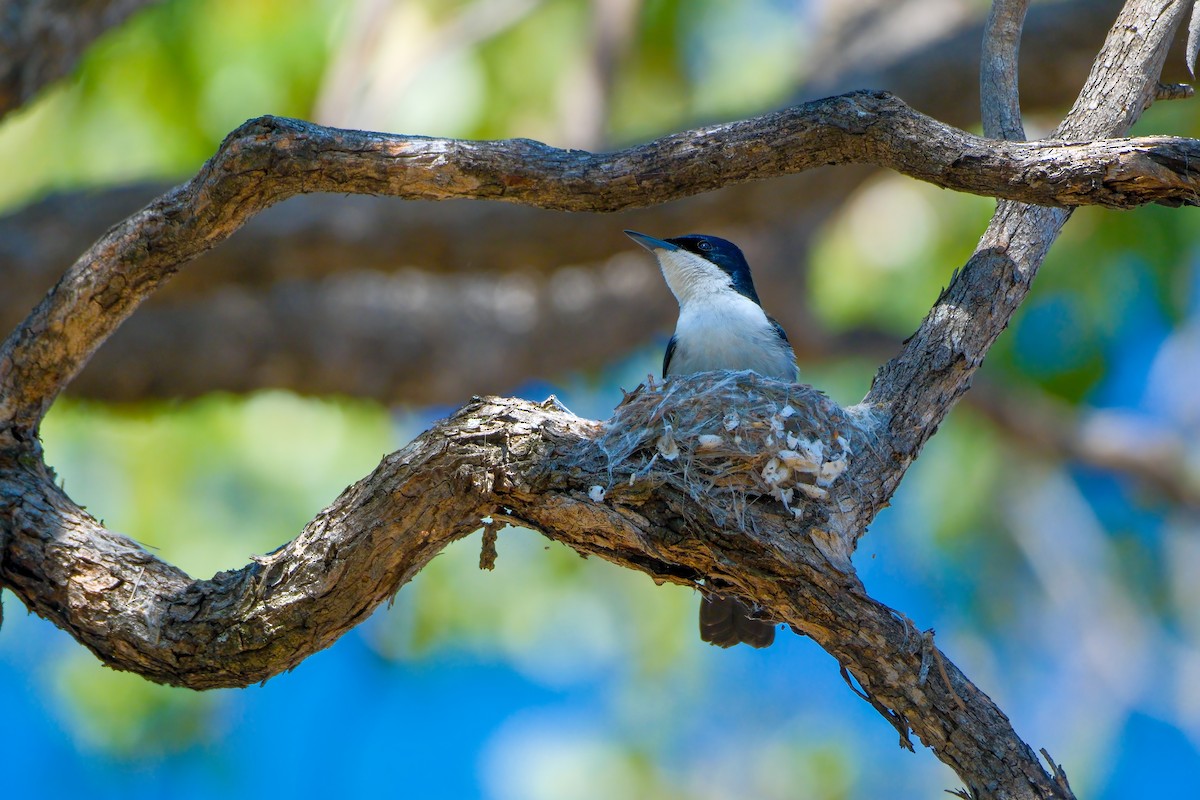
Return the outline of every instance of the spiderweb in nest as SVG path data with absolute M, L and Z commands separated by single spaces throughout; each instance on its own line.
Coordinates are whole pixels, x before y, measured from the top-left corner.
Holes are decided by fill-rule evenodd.
M 746 371 L 708 373 L 672 379 L 661 385 L 640 386 L 626 397 L 607 424 L 600 443 L 609 458 L 610 488 L 622 479 L 634 486 L 640 479 L 673 485 L 712 510 L 718 523 L 727 525 L 730 517 L 744 531 L 744 509 L 749 499 L 771 496 L 798 520 L 809 520 L 818 513 L 825 517 L 846 492 L 844 477 L 856 457 L 869 446 L 869 418 L 858 409 L 849 412 L 812 387 L 775 382 Z M 594 486 L 593 492 L 602 497 L 606 490 Z

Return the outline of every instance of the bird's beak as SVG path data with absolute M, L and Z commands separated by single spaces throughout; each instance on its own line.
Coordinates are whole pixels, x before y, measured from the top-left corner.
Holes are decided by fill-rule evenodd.
M 676 245 L 671 243 L 645 234 L 630 230 L 625 230 L 624 233 L 636 242 L 651 252 L 658 250 L 674 251 L 681 249 Z

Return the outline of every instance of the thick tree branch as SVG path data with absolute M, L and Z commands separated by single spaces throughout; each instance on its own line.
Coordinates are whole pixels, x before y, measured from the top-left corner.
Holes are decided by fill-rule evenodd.
M 865 168 L 813 171 L 779 180 L 745 184 L 612 218 L 469 200 L 415 205 L 396 198 L 304 195 L 264 212 L 169 283 L 129 325 L 120 330 L 70 387 L 73 394 L 121 401 L 192 396 L 205 391 L 282 387 L 300 391 L 366 392 L 387 402 L 426 402 L 431 384 L 410 375 L 406 360 L 412 348 L 432 347 L 378 312 L 355 315 L 352 326 L 344 319 L 346 290 L 358 277 L 331 284 L 326 276 L 364 269 L 388 273 L 416 266 L 434 274 L 417 280 L 418 288 L 434 283 L 444 303 L 475 305 L 481 279 L 497 286 L 558 283 L 563 265 L 590 265 L 593 275 L 569 271 L 596 285 L 608 285 L 608 268 L 596 266 L 629 248 L 619 229 L 720 232 L 737 240 L 749 253 L 761 294 L 789 332 L 809 324 L 804 306 L 804 261 L 810 236 L 871 171 Z M 799 97 L 822 96 L 866 85 L 891 89 L 936 118 L 965 127 L 977 120 L 972 70 L 979 60 L 981 23 L 974 21 L 938 39 L 885 50 L 857 40 L 882 36 L 895 45 L 892 18 L 875 17 L 873 22 L 823 33 L 819 69 Z M 0 221 L 0 272 L 6 278 L 0 304 L 0 331 L 14 329 L 74 259 L 111 226 L 168 190 L 168 186 L 136 186 L 53 197 Z M 436 403 L 456 403 L 472 392 L 509 392 L 514 385 L 617 356 L 626 343 L 646 341 L 661 325 L 670 300 L 665 291 L 636 296 L 608 353 L 600 353 L 595 337 L 572 335 L 569 317 L 548 311 L 535 326 L 516 331 L 498 314 L 473 319 L 476 340 L 509 344 L 502 382 L 481 381 L 475 358 L 441 359 Z M 1024 64 L 1039 79 L 1025 91 L 1025 106 L 1036 114 L 1067 107 L 1120 4 L 1109 0 L 1069 0 L 1033 8 L 1026 26 Z M 394 337 L 413 346 L 384 348 L 378 377 L 331 353 L 357 352 L 360 342 L 394 341 Z M 183 367 L 200 362 L 185 353 L 206 353 L 218 318 L 223 338 L 250 343 L 246 349 L 222 348 L 197 377 Z M 520 273 L 516 276 L 463 280 L 457 297 L 435 274 Z M 322 347 L 314 347 L 311 322 L 296 310 L 342 323 L 322 328 Z M 375 278 L 394 294 L 405 294 L 404 279 Z M 270 316 L 270 332 L 246 313 L 252 307 Z M 886 3 L 890 14 L 924 1 Z M 787 230 L 788 247 L 771 245 L 780 236 L 767 230 Z
M 0 5 L 0 118 L 29 101 L 48 84 L 65 76 L 72 71 L 89 45 L 108 29 L 118 26 L 137 10 L 153 4 L 154 0 L 1 0 Z
M 535 209 L 471 201 L 418 206 L 388 199 L 306 195 L 258 216 L 237 236 L 202 257 L 202 263 L 173 282 L 164 293 L 173 297 L 234 283 L 264 287 L 282 280 L 315 279 L 343 269 L 393 270 L 410 266 L 439 271 L 543 271 L 604 260 L 627 247 L 611 219 L 591 216 L 565 216 Z M 0 272 L 9 278 L 0 312 L 0 330 L 13 328 L 75 258 L 111 226 L 170 189 L 168 185 L 136 185 L 101 191 L 54 196 L 0 220 Z M 980 24 L 973 24 L 933 43 L 878 61 L 878 47 L 866 65 L 852 38 L 864 34 L 860 24 L 852 31 L 837 30 L 821 40 L 832 48 L 817 60 L 821 71 L 796 96 L 798 101 L 870 86 L 888 89 L 931 116 L 962 128 L 976 122 L 975 86 L 966 79 L 979 61 Z M 787 180 L 745 185 L 643 211 L 630 224 L 656 230 L 706 230 L 726 227 L 792 225 L 799 218 L 812 230 L 869 172 L 841 170 L 834 177 L 826 172 L 803 174 Z M 1025 61 L 1040 79 L 1027 89 L 1026 105 L 1036 112 L 1057 111 L 1072 102 L 1093 56 L 1120 4 L 1111 0 L 1071 0 L 1033 8 L 1026 33 Z M 756 277 L 778 269 L 770 259 L 755 261 Z M 878 25 L 880 37 L 894 34 L 890 27 Z M 503 235 L 505 247 L 493 244 Z
M 549 276 L 450 277 L 411 272 L 349 274 L 317 285 L 283 285 L 262 295 L 231 286 L 206 303 L 148 304 L 120 328 L 70 386 L 70 391 L 115 402 L 135 402 L 148 396 L 197 397 L 213 391 L 247 392 L 265 385 L 263 377 L 246 383 L 228 382 L 227 375 L 267 376 L 278 385 L 306 394 L 372 398 L 382 402 L 452 405 L 475 392 L 511 392 L 515 376 L 550 375 L 609 364 L 612 351 L 636 347 L 672 313 L 674 302 L 658 276 L 635 254 L 598 268 L 571 268 Z M 963 400 L 1019 447 L 1037 455 L 1086 464 L 1123 475 L 1165 500 L 1200 510 L 1200 484 L 1187 467 L 1181 443 L 1165 429 L 1148 432 L 1145 419 L 1071 407 L 1029 387 L 977 383 Z M 899 349 L 899 338 L 864 329 L 832 336 L 794 312 L 782 318 L 802 365 L 847 358 L 885 360 Z M 777 287 L 770 296 L 790 295 Z
M 771 618 L 793 625 L 838 658 L 871 696 L 960 773 L 996 780 L 1010 771 L 1006 755 L 1022 745 L 1002 713 L 905 617 L 867 597 L 849 564 L 844 509 L 855 502 L 856 488 L 838 476 L 846 458 L 872 460 L 870 434 L 818 392 L 738 374 L 717 374 L 672 381 L 660 392 L 642 391 L 631 398 L 606 425 L 579 419 L 555 405 L 494 398 L 478 400 L 385 460 L 374 473 L 350 488 L 289 544 L 240 570 L 197 581 L 105 529 L 56 489 L 50 476 L 35 464 L 3 463 L 0 492 L 9 539 L 2 577 L 30 608 L 68 630 L 107 663 L 164 682 L 199 688 L 246 685 L 269 678 L 329 644 L 396 592 L 448 543 L 478 529 L 484 516 L 527 524 L 576 549 L 667 581 L 754 598 Z M 838 448 L 816 456 L 812 470 L 783 477 L 765 468 L 788 435 Z M 934 658 L 946 671 L 921 669 Z M 788 497 L 792 514 L 772 495 Z
M 967 388 L 986 354 L 1024 298 L 1045 255 L 1070 212 L 1002 201 L 974 256 L 950 284 L 899 356 L 880 369 L 864 403 L 880 417 L 879 461 L 856 463 L 850 475 L 879 502 L 886 501 L 917 454 Z M 1117 20 L 1074 107 L 1054 134 L 1059 138 L 1123 135 L 1153 98 L 1169 44 L 1189 4 L 1175 0 L 1130 0 Z M 1003 783 L 1005 795 L 1028 797 L 1073 797 L 1068 786 L 1042 768 L 1032 750 L 1022 742 L 1004 761 L 1014 770 Z M 1014 126 L 1005 98 L 989 98 L 999 109 L 991 122 L 1011 133 Z M 972 795 L 993 791 L 990 785 L 977 783 L 979 773 L 959 770 Z M 863 505 L 850 529 L 865 530 L 865 523 L 874 516 L 875 508 Z M 1016 84 L 994 81 L 995 90 L 1016 92 Z
M 634 394 L 604 427 L 555 408 L 495 399 L 477 402 L 398 453 L 314 520 L 296 540 L 244 569 L 198 582 L 106 530 L 57 490 L 41 459 L 35 431 L 50 402 L 114 328 L 185 261 L 228 235 L 251 215 L 288 195 L 308 191 L 383 192 L 428 200 L 470 195 L 572 210 L 616 210 L 829 162 L 876 162 L 945 186 L 1069 205 L 1194 199 L 1193 177 L 1185 164 L 1164 170 L 1163 151 L 1191 153 L 1192 142 L 1161 139 L 1086 144 L 987 142 L 923 118 L 886 94 L 857 92 L 750 121 L 682 134 L 608 156 L 558 151 L 532 142 L 470 143 L 337 131 L 285 120 L 259 119 L 235 131 L 197 177 L 112 230 L 81 258 L 0 350 L 0 576 L 31 608 L 63 625 L 110 663 L 160 680 L 196 686 L 235 685 L 275 674 L 329 643 L 389 596 L 447 543 L 479 527 L 482 515 L 528 524 L 573 547 L 668 580 L 750 600 L 820 643 L 857 678 L 871 702 L 906 738 L 909 727 L 981 797 L 1070 797 L 1070 789 L 1044 769 L 1001 714 L 906 618 L 867 598 L 849 561 L 854 544 L 961 393 L 1025 293 L 1066 212 L 1003 202 L 978 251 L 898 357 L 880 369 L 865 405 L 844 411 L 810 388 L 768 383 L 744 374 L 706 375 Z M 1114 28 L 1079 101 L 1056 135 L 1086 140 L 1125 132 L 1154 93 L 1166 46 L 1187 4 L 1165 0 L 1131 0 Z

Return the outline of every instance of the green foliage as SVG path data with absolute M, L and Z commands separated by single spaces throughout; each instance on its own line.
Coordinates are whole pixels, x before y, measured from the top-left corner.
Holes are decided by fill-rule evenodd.
M 382 456 L 417 433 L 409 426 L 394 427 L 383 410 L 371 404 L 301 398 L 270 391 L 245 398 L 214 396 L 190 403 L 120 410 L 70 400 L 55 405 L 43 429 L 46 452 L 71 494 L 114 529 L 130 535 L 164 559 L 199 577 L 246 564 L 251 554 L 266 552 L 289 539 L 348 483 L 368 473 Z M 484 661 L 503 661 L 539 684 L 564 688 L 607 675 L 622 675 L 634 685 L 668 681 L 675 687 L 703 685 L 703 677 L 681 660 L 694 641 L 695 593 L 678 587 L 657 587 L 644 576 L 587 559 L 527 531 L 509 529 L 500 533 L 498 569 L 482 573 L 477 567 L 479 539 L 475 536 L 447 550 L 405 588 L 400 603 L 363 626 L 364 641 L 386 660 L 409 662 L 464 652 Z M 193 745 L 218 734 L 221 696 L 153 685 L 138 677 L 107 670 L 77 646 L 69 645 L 50 682 L 61 703 L 63 719 L 81 745 L 113 756 L 146 759 Z M 622 704 L 618 693 L 613 712 L 645 712 L 641 703 Z
M 912 481 L 912 488 L 906 495 L 906 502 L 913 504 L 904 516 L 902 526 L 921 526 L 922 531 L 910 531 L 911 535 L 952 554 L 963 545 L 978 538 L 980 526 L 993 527 L 991 498 L 1003 480 L 1004 460 L 1013 456 L 991 427 L 976 417 L 956 414 L 952 421 L 943 426 L 913 466 L 906 480 Z M 937 559 L 936 553 L 928 553 L 930 558 Z
M 163 558 L 200 577 L 245 564 L 251 554 L 267 552 L 290 539 L 347 484 L 369 473 L 396 444 L 384 410 L 370 403 L 303 399 L 288 394 L 267 392 L 243 400 L 216 396 L 186 404 L 119 410 L 89 403 L 59 401 L 41 429 L 49 463 L 54 465 L 73 498 L 104 518 L 107 525 L 151 547 Z
M 329 31 L 340 5 L 332 0 L 258 0 L 254 2 L 177 0 L 150 7 L 101 39 L 85 56 L 76 81 L 53 90 L 6 121 L 0 131 L 0 170 L 6 177 L 0 188 L 0 208 L 8 207 L 49 190 L 184 175 L 210 156 L 223 137 L 248 118 L 265 114 L 307 116 L 328 59 Z
M 374 618 L 367 630 L 368 641 L 386 659 L 410 661 L 463 650 L 486 660 L 502 660 L 541 684 L 564 686 L 595 679 L 598 675 L 620 673 L 640 681 L 660 679 L 669 672 L 679 679 L 680 658 L 692 640 L 695 592 L 672 586 L 656 587 L 646 576 L 617 568 L 602 561 L 581 558 L 577 553 L 523 529 L 505 529 L 499 535 L 497 567 L 489 573 L 478 570 L 479 539 L 474 536 L 447 549 L 418 575 L 389 614 Z
M 214 396 L 186 404 L 120 409 L 66 400 L 56 403 L 41 430 L 48 458 L 75 500 L 164 559 L 199 578 L 246 564 L 252 554 L 268 552 L 291 538 L 346 485 L 371 472 L 383 455 L 396 447 L 396 434 L 384 410 L 371 403 L 297 398 L 287 393 L 265 392 L 246 398 Z M 216 734 L 214 727 L 219 696 L 151 684 L 140 677 L 108 670 L 74 645 L 58 662 L 52 684 L 62 704 L 64 721 L 83 746 L 113 755 L 143 759 L 185 748 Z
M 361 86 L 325 87 L 327 68 L 344 43 L 345 30 L 355 5 L 327 0 L 215 0 L 174 0 L 145 10 L 91 48 L 75 81 L 50 92 L 0 126 L 0 210 L 50 191 L 144 179 L 185 176 L 211 155 L 225 135 L 247 119 L 265 114 L 309 118 L 322 91 L 357 92 Z M 734 116 L 784 101 L 794 82 L 799 23 L 792 8 L 766 0 L 738 5 L 712 0 L 696 3 L 654 0 L 640 17 L 633 45 L 618 64 L 607 134 L 616 142 L 637 140 L 704 119 Z M 592 8 L 586 0 L 554 0 L 538 4 L 525 18 L 480 41 L 417 59 L 379 123 L 399 132 L 476 138 L 529 137 L 560 144 L 590 50 Z M 488 11 L 485 4 L 424 1 L 390 14 L 374 35 L 402 51 L 416 51 L 443 25 Z M 389 75 L 361 75 L 363 82 L 389 81 Z
M 951 194 L 932 186 L 893 175 L 881 175 L 865 185 L 822 234 L 813 251 L 810 284 L 813 308 L 833 331 L 866 325 L 905 336 L 913 330 L 950 278 L 953 270 L 966 262 L 994 204 L 991 200 Z
M 587 5 L 575 2 L 553 2 L 543 4 L 520 24 L 481 45 L 476 55 L 485 76 L 486 90 L 478 99 L 478 124 L 461 134 L 476 138 L 501 138 L 515 136 L 553 141 L 557 136 L 559 106 L 564 85 L 579 68 L 588 48 L 580 45 L 587 40 L 590 19 Z M 435 135 L 458 135 L 434 130 Z

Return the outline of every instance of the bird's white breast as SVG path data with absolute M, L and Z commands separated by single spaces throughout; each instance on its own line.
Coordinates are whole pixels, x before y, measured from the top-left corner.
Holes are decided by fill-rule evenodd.
M 694 296 L 682 306 L 675 333 L 676 345 L 668 370 L 669 374 L 685 374 L 713 370 L 752 370 L 766 377 L 795 382 L 797 372 L 791 348 L 781 340 L 767 316 L 757 304 L 739 294 L 723 291 L 709 296 Z

